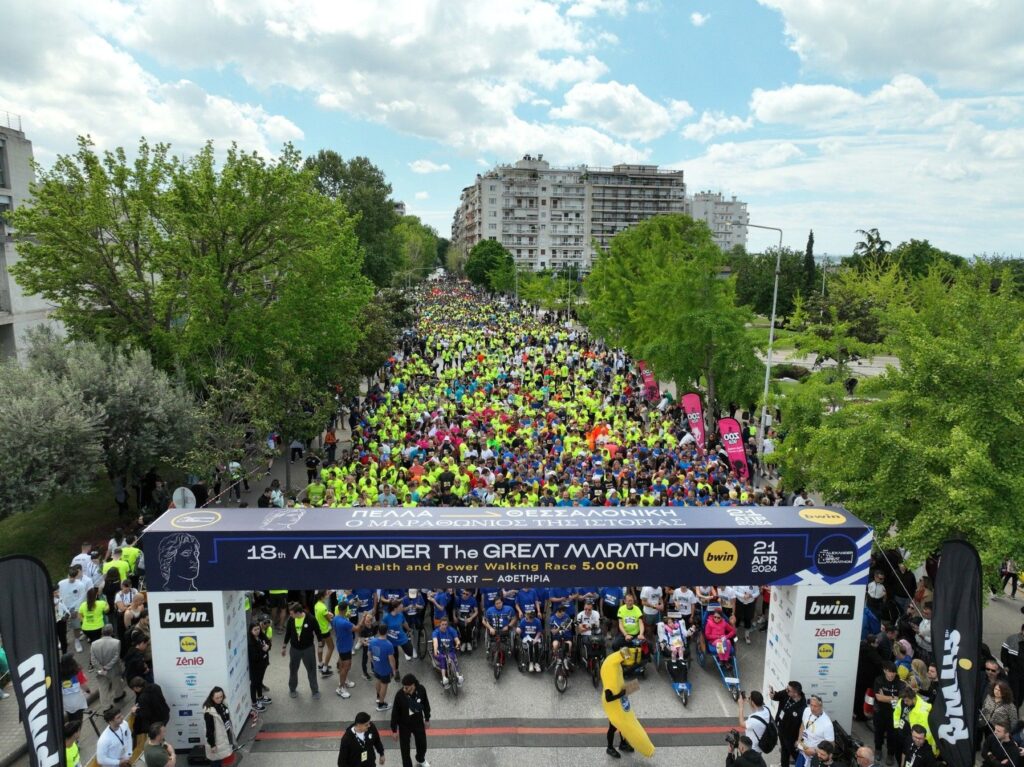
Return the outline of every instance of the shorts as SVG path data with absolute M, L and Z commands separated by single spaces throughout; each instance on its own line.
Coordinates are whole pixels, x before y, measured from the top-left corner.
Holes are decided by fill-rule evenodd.
M 643 617 L 644 623 L 649 626 L 655 626 L 659 621 L 661 617 L 660 613 L 649 614 L 644 612 Z
M 605 619 L 617 624 L 618 618 L 618 606 L 613 606 L 603 603 L 602 606 L 602 613 Z
M 80 629 L 82 622 L 80 615 L 73 614 L 67 618 L 67 625 L 72 629 Z
M 386 675 L 381 675 L 374 672 L 373 676 L 380 682 L 383 684 L 388 684 L 393 680 L 393 676 L 390 672 Z
M 314 632 L 317 636 L 318 640 L 322 642 L 329 638 L 331 634 L 331 630 L 329 627 L 326 631 L 322 631 L 318 625 L 314 625 Z
M 343 661 L 348 661 L 352 659 L 353 655 L 352 651 L 343 652 L 339 650 L 338 653 L 339 663 Z
M 284 608 L 287 604 L 287 594 L 268 594 L 268 604 L 273 608 Z

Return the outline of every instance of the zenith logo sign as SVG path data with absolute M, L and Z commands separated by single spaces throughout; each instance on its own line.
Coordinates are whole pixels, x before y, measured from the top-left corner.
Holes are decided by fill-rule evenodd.
M 169 603 L 160 606 L 160 627 L 167 628 L 189 627 L 196 628 L 209 628 L 214 626 L 213 615 L 213 604 L 208 602 L 201 603 Z
M 856 597 L 851 596 L 821 597 L 809 596 L 806 601 L 805 620 L 823 619 L 842 620 L 853 620 L 854 614 Z

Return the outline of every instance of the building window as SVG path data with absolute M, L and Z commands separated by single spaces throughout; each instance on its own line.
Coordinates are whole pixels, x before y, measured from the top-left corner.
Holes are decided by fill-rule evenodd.
M 490 211 L 490 217 L 496 217 L 497 215 L 497 211 Z
M 8 170 L 6 152 L 6 142 L 4 138 L 0 136 L 0 187 L 10 188 L 10 183 L 8 177 Z
M 491 223 L 488 225 L 490 230 L 496 230 L 497 226 L 496 223 Z
M 492 185 L 489 186 L 489 191 L 494 191 L 496 190 L 496 186 L 492 184 Z
M 488 199 L 489 204 L 494 205 L 496 204 L 496 198 L 492 197 Z

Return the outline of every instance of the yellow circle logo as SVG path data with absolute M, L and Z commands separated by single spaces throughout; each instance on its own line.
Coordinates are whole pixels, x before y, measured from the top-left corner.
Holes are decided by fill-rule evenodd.
M 196 636 L 181 636 L 179 642 L 181 652 L 195 652 L 198 648 Z
M 961 658 L 958 662 L 959 667 L 963 669 L 968 671 L 972 668 L 973 664 L 971 660 L 967 658 Z
M 800 518 L 813 523 L 825 525 L 837 525 L 845 523 L 847 519 L 845 515 L 839 512 L 828 509 L 814 508 L 804 507 L 799 513 Z
M 734 544 L 725 540 L 718 540 L 708 544 L 703 555 L 703 561 L 707 570 L 714 574 L 723 574 L 732 570 L 738 562 L 738 552 Z
M 217 511 L 197 510 L 180 514 L 172 518 L 170 522 L 172 527 L 185 530 L 205 528 L 213 525 L 220 521 L 223 516 Z
M 830 643 L 820 643 L 818 647 L 817 655 L 819 659 L 831 659 L 834 654 L 834 646 Z

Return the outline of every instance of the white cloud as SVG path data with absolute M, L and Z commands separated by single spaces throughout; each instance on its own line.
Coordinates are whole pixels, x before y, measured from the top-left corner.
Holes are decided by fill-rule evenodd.
M 58 153 L 73 150 L 76 134 L 89 134 L 100 148 L 134 147 L 140 137 L 172 143 L 175 152 L 195 153 L 211 138 L 221 150 L 234 140 L 245 150 L 255 150 L 266 156 L 275 154 L 283 142 L 302 139 L 303 131 L 286 117 L 269 113 L 261 107 L 212 94 L 187 78 L 166 83 L 143 69 L 129 53 L 111 44 L 76 16 L 71 6 L 57 4 L 46 12 L 47 24 L 39 24 L 40 12 L 37 6 L 12 6 L 4 17 L 14 47 L 5 51 L 7 65 L 0 73 L 0 89 L 6 109 L 21 114 L 26 132 L 33 141 L 37 160 L 47 163 Z M 107 23 L 113 24 L 118 15 L 116 6 L 100 5 Z
M 575 85 L 564 95 L 565 105 L 551 110 L 550 115 L 555 118 L 573 120 L 590 124 L 602 130 L 628 140 L 650 141 L 670 131 L 673 126 L 693 113 L 692 107 L 686 101 L 673 101 L 666 105 L 659 104 L 645 95 L 633 84 L 624 85 L 614 81 L 604 83 L 585 82 Z
M 859 0 L 855 2 L 822 2 L 818 0 L 759 0 L 762 4 L 781 11 L 791 48 L 813 69 L 849 78 L 888 77 L 905 72 L 924 77 L 934 77 L 942 85 L 970 88 L 989 87 L 1019 89 L 1024 78 L 1024 4 L 1017 0 L 916 0 L 894 3 L 889 0 Z
M 219 0 L 191 5 L 187 14 L 175 0 L 154 0 L 136 5 L 133 0 L 106 0 L 101 9 L 81 6 L 97 25 L 103 23 L 124 47 L 144 52 L 165 66 L 189 69 L 213 68 L 236 73 L 255 89 L 282 87 L 305 94 L 324 110 L 335 110 L 408 134 L 453 146 L 470 157 L 553 133 L 544 143 L 549 149 L 564 144 L 562 127 L 524 121 L 517 110 L 564 88 L 596 80 L 608 71 L 596 53 L 598 46 L 612 44 L 599 24 L 629 11 L 627 0 L 579 0 L 575 2 L 483 0 L 456 4 L 445 0 L 380 0 L 342 4 L 300 0 L 283 4 L 267 0 Z M 581 154 L 603 163 L 617 162 L 636 151 L 599 130 L 575 131 L 575 140 L 589 142 L 553 159 L 575 160 Z M 527 151 L 539 151 L 541 146 L 525 146 Z
M 685 126 L 681 134 L 684 138 L 706 142 L 718 135 L 741 132 L 750 129 L 753 125 L 753 120 L 749 118 L 741 118 L 737 116 L 727 116 L 721 112 L 711 112 L 705 111 L 698 122 Z
M 696 11 L 690 14 L 690 21 L 693 26 L 698 28 L 704 26 L 710 18 L 710 14 L 702 14 Z
M 421 159 L 408 163 L 408 167 L 415 173 L 420 174 L 426 174 L 449 171 L 451 169 L 449 164 L 445 163 L 439 164 L 426 159 Z
M 419 191 L 414 193 L 414 199 L 420 201 L 429 199 L 430 195 L 427 191 Z

